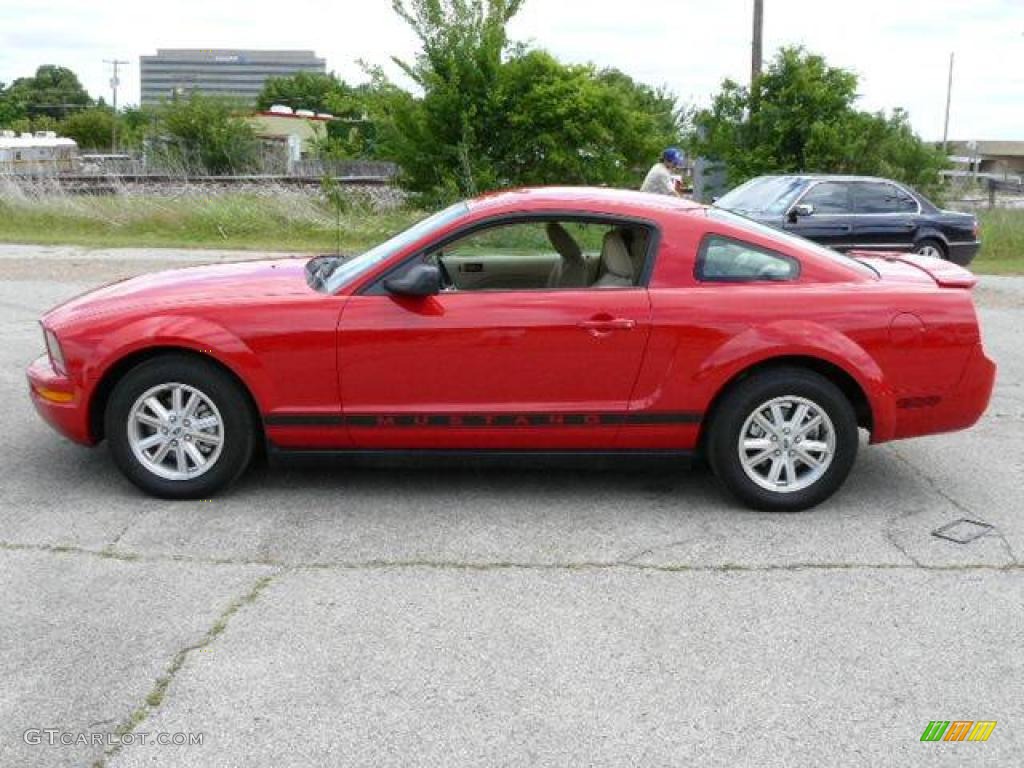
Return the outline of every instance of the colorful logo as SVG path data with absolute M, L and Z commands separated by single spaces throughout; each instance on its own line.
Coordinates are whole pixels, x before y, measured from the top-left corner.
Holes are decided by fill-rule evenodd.
M 930 721 L 921 737 L 920 741 L 987 741 L 997 724 L 997 721 Z

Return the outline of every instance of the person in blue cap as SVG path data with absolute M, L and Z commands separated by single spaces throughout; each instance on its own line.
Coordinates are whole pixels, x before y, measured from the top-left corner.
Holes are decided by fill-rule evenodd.
M 675 196 L 680 196 L 681 192 L 678 176 L 672 174 L 681 170 L 684 163 L 684 156 L 680 149 L 671 146 L 662 153 L 660 161 L 655 164 L 647 174 L 641 187 L 641 191 L 651 193 Z

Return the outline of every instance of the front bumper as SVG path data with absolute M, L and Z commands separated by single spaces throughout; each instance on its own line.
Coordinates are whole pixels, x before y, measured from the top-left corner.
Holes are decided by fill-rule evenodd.
M 977 254 L 981 245 L 981 241 L 970 241 L 968 242 L 957 242 L 948 244 L 948 260 L 960 266 L 968 266 Z
M 71 380 L 55 371 L 47 354 L 36 359 L 28 368 L 26 372 L 33 404 L 40 415 L 51 427 L 72 441 L 86 445 L 93 445 L 95 441 L 90 434 L 88 410 L 84 395 Z

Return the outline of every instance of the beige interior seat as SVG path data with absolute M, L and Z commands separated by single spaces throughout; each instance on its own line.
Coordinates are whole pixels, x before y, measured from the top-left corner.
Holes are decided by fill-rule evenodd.
M 642 274 L 645 265 L 649 239 L 647 228 L 638 226 L 630 228 L 631 237 L 628 244 L 634 268 L 634 275 L 638 276 Z
M 584 287 L 588 285 L 587 272 L 587 265 L 581 248 L 572 236 L 560 223 L 552 221 L 546 224 L 546 235 L 552 246 L 561 257 L 558 263 L 551 273 L 548 279 L 548 287 Z
M 629 251 L 620 232 L 613 230 L 604 235 L 600 265 L 600 276 L 594 285 L 601 288 L 616 287 L 628 287 L 634 285 L 635 273 L 633 261 Z

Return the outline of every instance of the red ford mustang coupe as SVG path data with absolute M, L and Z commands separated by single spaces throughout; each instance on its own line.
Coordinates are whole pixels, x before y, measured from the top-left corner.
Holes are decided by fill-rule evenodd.
M 984 354 L 971 292 L 974 276 L 949 262 L 907 254 L 841 254 L 727 212 L 665 197 L 602 189 L 544 188 L 489 195 L 445 209 L 359 256 L 248 262 L 175 270 L 119 282 L 63 304 L 41 319 L 48 352 L 27 369 L 33 402 L 43 418 L 72 440 L 90 445 L 107 438 L 115 462 L 130 480 L 149 493 L 172 498 L 207 497 L 238 478 L 261 443 L 271 451 L 631 452 L 705 455 L 723 485 L 748 506 L 791 511 L 820 503 L 842 484 L 854 461 L 862 428 L 873 443 L 969 427 L 984 413 L 994 383 L 995 366 Z

